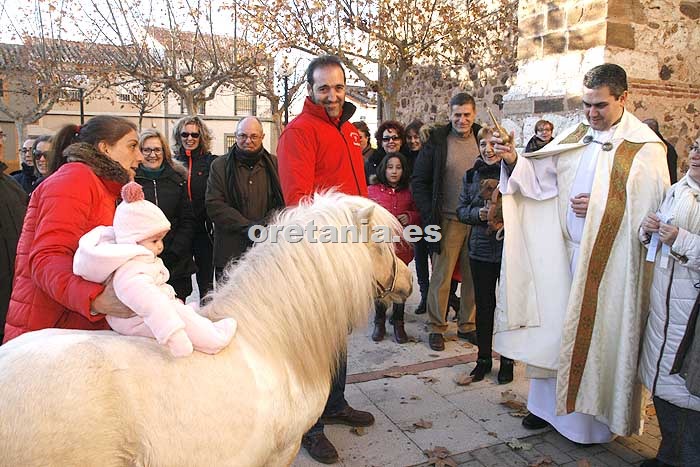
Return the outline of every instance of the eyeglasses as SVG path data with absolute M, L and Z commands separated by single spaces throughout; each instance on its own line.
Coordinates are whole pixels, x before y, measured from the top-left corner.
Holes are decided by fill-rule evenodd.
M 49 152 L 47 151 L 42 151 L 34 150 L 33 152 L 33 156 L 38 160 L 42 158 L 43 157 L 47 159 L 48 159 Z
M 163 153 L 163 149 L 161 148 L 142 148 L 141 151 L 143 154 L 147 156 L 152 154 L 152 153 L 156 155 L 157 156 L 161 155 Z
M 401 140 L 401 137 L 397 135 L 393 135 L 389 136 L 386 136 L 382 137 L 382 141 L 385 142 L 393 141 L 397 141 Z
M 191 133 L 187 132 L 181 132 L 180 135 L 183 139 L 187 139 L 187 138 L 191 137 L 194 139 L 196 139 L 200 137 L 200 133 L 196 132 Z
M 700 152 L 700 145 L 696 144 L 692 144 L 694 145 L 689 145 L 688 150 L 690 152 L 694 152 L 692 151 L 699 152 Z
M 241 134 L 236 134 L 236 138 L 241 141 L 244 141 L 248 139 L 251 141 L 256 141 L 260 139 L 261 139 L 261 135 L 251 134 L 253 135 Z
M 21 148 L 20 151 L 21 154 L 25 154 L 29 153 L 30 149 L 28 148 Z
M 553 132 L 551 131 L 553 130 L 548 127 L 541 127 L 543 128 L 538 128 L 537 127 L 536 132 Z

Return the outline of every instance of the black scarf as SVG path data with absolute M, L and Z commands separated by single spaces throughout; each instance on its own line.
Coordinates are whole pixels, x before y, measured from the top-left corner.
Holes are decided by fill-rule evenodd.
M 474 170 L 478 173 L 481 180 L 488 179 L 500 179 L 500 174 L 501 168 L 499 163 L 489 165 L 481 159 L 477 159 L 474 165 Z
M 254 166 L 259 162 L 262 156 L 262 146 L 257 152 L 253 153 L 248 152 L 242 150 L 236 146 L 234 146 L 234 158 L 247 166 L 252 168 Z

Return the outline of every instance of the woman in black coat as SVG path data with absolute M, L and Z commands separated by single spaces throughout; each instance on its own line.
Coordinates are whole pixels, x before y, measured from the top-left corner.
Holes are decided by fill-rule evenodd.
M 170 273 L 169 283 L 174 289 L 178 298 L 184 301 L 192 292 L 192 274 L 196 272 L 193 256 L 194 218 L 187 190 L 187 171 L 180 163 L 174 160 L 163 136 L 156 130 L 148 129 L 140 134 L 140 147 L 145 159 L 136 172 L 135 180 L 143 187 L 145 198 L 158 206 L 164 213 L 171 224 L 171 229 L 164 239 L 164 249 L 160 257 Z

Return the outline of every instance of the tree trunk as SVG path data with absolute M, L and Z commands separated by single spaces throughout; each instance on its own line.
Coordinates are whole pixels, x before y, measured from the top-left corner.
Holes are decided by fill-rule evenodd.
M 282 116 L 284 112 L 284 108 L 280 109 L 274 110 L 272 112 L 272 123 L 270 133 L 270 147 L 269 149 L 271 153 L 274 153 L 280 136 L 283 130 L 282 125 Z

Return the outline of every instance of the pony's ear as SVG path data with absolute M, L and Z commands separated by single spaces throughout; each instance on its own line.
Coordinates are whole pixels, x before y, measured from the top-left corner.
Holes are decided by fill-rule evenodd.
M 363 220 L 369 221 L 372 217 L 375 206 L 371 205 L 357 210 L 354 210 L 353 214 L 356 225 L 361 225 Z

